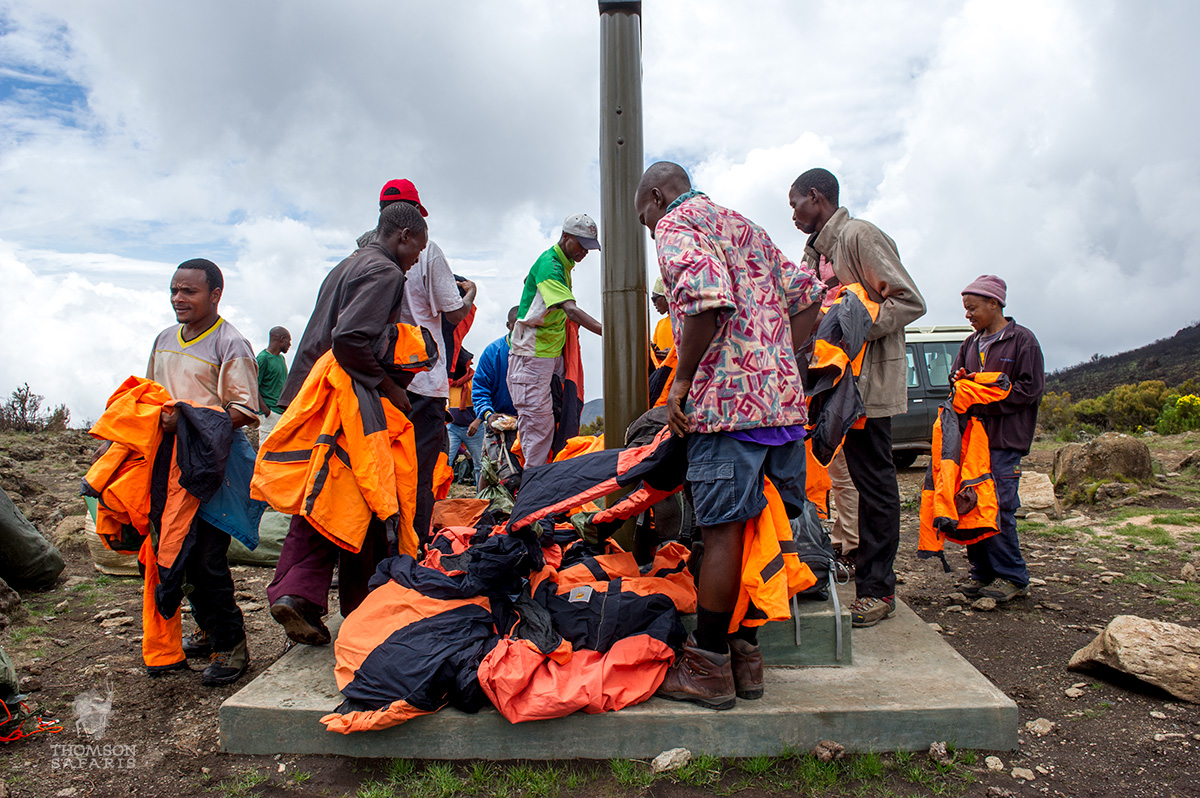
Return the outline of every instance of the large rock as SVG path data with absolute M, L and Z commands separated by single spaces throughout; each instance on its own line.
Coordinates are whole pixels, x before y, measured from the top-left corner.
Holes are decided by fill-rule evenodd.
M 1054 458 L 1053 475 L 1056 491 L 1060 494 L 1073 489 L 1078 490 L 1085 484 L 1097 482 L 1111 482 L 1126 479 L 1144 481 L 1152 479 L 1153 472 L 1149 449 L 1143 441 L 1128 435 L 1108 432 L 1084 444 L 1068 444 L 1057 451 Z
M 1048 475 L 1039 472 L 1023 470 L 1020 477 L 1019 486 L 1019 496 L 1022 504 L 1016 515 L 1023 518 L 1032 512 L 1045 513 L 1050 519 L 1060 519 L 1062 515 L 1062 508 L 1054 489 L 1054 484 Z
M 1073 655 L 1068 665 L 1070 669 L 1086 669 L 1099 664 L 1128 674 L 1165 690 L 1178 698 L 1194 703 L 1200 703 L 1200 630 L 1175 624 L 1128 615 L 1121 615 L 1114 618 L 1096 639 Z

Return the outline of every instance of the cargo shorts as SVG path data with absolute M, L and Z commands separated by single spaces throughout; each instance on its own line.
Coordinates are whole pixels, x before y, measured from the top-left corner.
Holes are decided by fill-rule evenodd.
M 688 463 L 686 478 L 699 527 L 708 527 L 726 523 L 742 522 L 757 516 L 768 505 L 763 490 L 765 476 L 770 478 L 784 502 L 789 517 L 795 517 L 803 506 L 805 497 L 806 461 L 805 444 L 803 440 L 772 446 L 746 442 L 721 433 L 695 434 L 690 435 L 687 445 Z

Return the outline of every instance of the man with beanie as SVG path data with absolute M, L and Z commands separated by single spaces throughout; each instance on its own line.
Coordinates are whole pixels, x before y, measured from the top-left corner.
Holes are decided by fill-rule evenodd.
M 858 384 L 866 415 L 865 427 L 848 431 L 844 441 L 846 464 L 859 495 L 859 537 L 855 566 L 856 600 L 850 605 L 853 627 L 873 626 L 895 612 L 895 581 L 894 562 L 899 543 L 900 503 L 896 470 L 891 457 L 891 417 L 907 411 L 906 363 L 904 328 L 926 313 L 925 301 L 901 262 L 895 242 L 870 222 L 852 218 L 845 207 L 839 207 L 839 185 L 834 175 L 823 169 L 812 169 L 798 176 L 788 193 L 795 227 L 810 235 L 805 252 L 810 262 L 818 265 L 822 256 L 832 264 L 833 273 L 842 285 L 860 284 L 880 311 L 867 336 Z
M 475 283 L 467 279 L 457 283 L 441 248 L 431 240 L 406 278 L 399 321 L 427 329 L 437 342 L 440 357 L 432 370 L 416 374 L 408 387 L 408 397 L 412 408 L 408 416 L 413 425 L 416 442 L 418 481 L 414 527 L 418 540 L 424 543 L 428 537 L 434 501 L 433 478 L 439 455 L 447 449 L 446 413 L 449 394 L 449 372 L 454 364 L 449 363 L 442 328 L 443 319 L 454 326 L 467 317 L 474 305 L 477 289 Z M 386 182 L 380 193 L 380 211 L 397 201 L 415 206 L 424 218 L 428 216 L 414 184 L 405 178 Z M 375 231 L 367 231 L 358 240 L 360 248 L 372 239 Z
M 995 483 L 999 508 L 999 533 L 967 546 L 967 555 L 971 567 L 968 579 L 957 586 L 968 597 L 989 597 L 1001 603 L 1027 595 L 1029 574 L 1021 553 L 1017 535 L 1015 512 L 1021 504 L 1018 494 L 1021 457 L 1029 453 L 1035 430 L 1039 403 L 1044 389 L 1044 361 L 1040 344 L 1032 332 L 1004 315 L 1006 300 L 1006 282 L 995 275 L 982 275 L 961 292 L 966 317 L 976 332 L 964 341 L 952 365 L 952 380 L 956 381 L 976 372 L 1002 372 L 1010 378 L 1011 390 L 1007 397 L 1000 401 L 976 406 L 973 411 L 981 418 L 988 437 L 991 473 Z
M 693 189 L 686 173 L 677 163 L 659 162 L 645 170 L 634 200 L 640 222 L 652 231 L 668 302 L 678 365 L 666 402 L 671 432 L 687 438 L 687 483 L 705 548 L 697 583 L 697 625 L 667 674 L 657 695 L 714 709 L 732 709 L 736 697 L 755 700 L 763 695 L 763 660 L 755 628 L 744 626 L 729 634 L 740 585 L 745 524 L 765 509 L 764 478 L 768 476 L 780 494 L 789 518 L 797 518 L 804 507 L 806 462 L 804 431 L 807 415 L 795 343 L 805 341 L 816 319 L 823 288 L 808 268 L 791 263 L 758 225 Z
M 517 320 L 512 330 L 507 381 L 512 400 L 518 414 L 519 439 L 526 467 L 545 465 L 549 461 L 555 428 L 551 382 L 556 375 L 562 378 L 564 371 L 563 354 L 568 320 L 598 335 L 602 334 L 602 324 L 578 307 L 572 289 L 572 269 L 592 250 L 599 250 L 598 226 L 587 214 L 573 214 L 564 221 L 559 241 L 540 256 L 529 271 L 524 284 Z

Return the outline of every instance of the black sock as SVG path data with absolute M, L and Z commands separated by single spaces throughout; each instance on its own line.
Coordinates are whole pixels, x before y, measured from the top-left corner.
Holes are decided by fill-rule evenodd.
M 694 635 L 696 645 L 704 650 L 720 654 L 729 653 L 726 638 L 732 617 L 732 612 L 712 612 L 698 605 L 697 610 L 697 625 Z
M 751 645 L 757 645 L 758 641 L 757 636 L 758 627 L 751 627 L 743 626 L 730 636 L 741 639 Z

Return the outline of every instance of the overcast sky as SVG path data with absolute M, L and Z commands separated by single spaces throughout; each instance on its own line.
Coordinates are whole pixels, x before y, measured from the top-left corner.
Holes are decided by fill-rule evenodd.
M 323 276 L 376 221 L 378 188 L 390 177 L 412 178 L 430 212 L 431 233 L 458 272 L 480 283 L 479 312 L 466 346 L 477 354 L 498 335 L 530 263 L 557 238 L 563 217 L 581 210 L 599 218 L 599 21 L 596 2 L 261 2 L 149 3 L 130 0 L 0 1 L 0 396 L 26 381 L 51 404 L 67 403 L 77 424 L 98 416 L 108 395 L 129 373 L 142 374 L 155 333 L 174 323 L 166 287 L 176 264 L 208 256 L 226 272 L 222 312 L 259 350 L 276 323 L 301 333 Z M 697 187 L 761 224 L 790 257 L 801 258 L 804 237 L 791 226 L 786 188 L 802 170 L 824 165 L 841 179 L 843 205 L 889 232 L 930 306 L 923 324 L 962 323 L 959 291 L 980 273 L 997 273 L 1009 281 L 1009 311 L 1040 337 L 1050 369 L 1142 345 L 1200 319 L 1200 109 L 1198 105 L 1200 4 L 1186 0 L 1141 3 L 1088 0 L 726 2 L 648 0 L 642 9 L 646 159 L 674 159 L 688 168 Z M 593 254 L 575 270 L 579 305 L 600 317 L 599 258 Z M 588 398 L 599 396 L 602 369 L 598 339 L 583 332 Z

